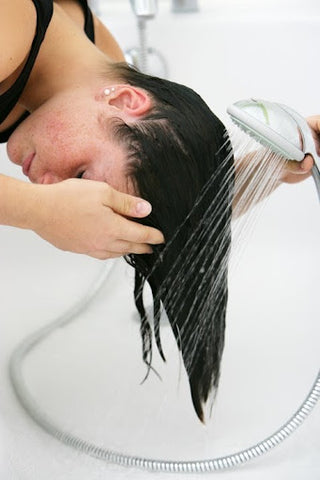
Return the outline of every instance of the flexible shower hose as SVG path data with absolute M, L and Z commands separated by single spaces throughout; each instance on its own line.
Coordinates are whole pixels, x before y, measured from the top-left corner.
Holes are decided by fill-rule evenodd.
M 27 354 L 55 330 L 76 319 L 78 314 L 85 309 L 100 290 L 110 273 L 110 269 L 105 266 L 88 291 L 84 298 L 68 311 L 46 326 L 38 330 L 29 336 L 16 348 L 11 357 L 9 366 L 11 382 L 18 398 L 22 405 L 35 422 L 47 432 L 65 444 L 98 459 L 123 466 L 140 468 L 145 470 L 172 473 L 202 473 L 228 469 L 236 467 L 266 453 L 281 443 L 293 433 L 304 421 L 316 404 L 320 396 L 320 371 L 310 391 L 303 403 L 286 423 L 273 434 L 260 442 L 248 448 L 232 454 L 221 457 L 204 460 L 180 461 L 168 461 L 127 455 L 95 445 L 60 429 L 50 419 L 39 407 L 29 392 L 24 380 L 22 372 L 22 363 Z
M 138 25 L 139 47 L 139 69 L 144 73 L 148 73 L 148 50 L 146 36 L 146 20 L 143 18 L 138 18 Z

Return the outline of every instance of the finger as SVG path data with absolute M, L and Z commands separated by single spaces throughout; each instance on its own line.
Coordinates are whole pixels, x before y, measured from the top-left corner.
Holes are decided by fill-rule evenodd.
M 102 251 L 92 251 L 85 253 L 89 256 L 97 259 L 104 260 L 121 257 L 124 255 L 122 254 L 108 251 L 104 251 L 100 250 Z
M 111 246 L 110 244 L 108 251 L 101 250 L 97 251 L 93 251 L 86 253 L 90 256 L 99 259 L 105 259 L 103 260 L 114 258 L 121 257 L 125 255 L 132 254 L 152 254 L 153 250 L 151 246 L 147 244 L 136 244 L 120 240 L 116 240 Z
M 316 116 L 311 116 L 307 118 L 307 122 L 310 127 L 318 134 L 320 134 L 320 115 L 314 115 Z
M 113 251 L 122 255 L 133 254 L 152 254 L 153 250 L 151 246 L 147 244 L 137 243 L 133 243 L 121 240 L 116 240 L 111 247 L 112 251 Z
M 147 216 L 151 213 L 152 208 L 150 203 L 138 197 L 131 196 L 131 195 L 120 192 L 116 190 L 109 186 L 105 205 L 109 207 L 114 211 L 122 215 L 131 217 L 135 217 L 139 218 Z
M 315 142 L 317 154 L 320 156 L 320 115 L 316 115 L 318 116 L 314 116 L 307 118 L 307 120 L 308 124 L 312 130 L 312 135 Z
M 286 163 L 285 167 L 282 171 L 280 175 L 281 181 L 287 183 L 291 184 L 300 182 L 310 177 L 311 173 L 312 167 L 314 163 L 312 156 L 308 155 L 301 161 L 295 161 L 291 160 Z
M 302 174 L 311 171 L 312 168 L 314 164 L 314 160 L 312 156 L 310 155 L 306 155 L 304 159 L 300 162 L 300 171 Z
M 304 159 L 301 161 L 297 161 L 291 160 L 287 162 L 285 169 L 288 172 L 293 174 L 302 175 L 307 173 L 311 170 L 314 163 L 313 159 L 311 155 L 306 155 Z
M 162 244 L 165 240 L 163 234 L 158 230 L 152 227 L 145 226 L 133 221 L 117 215 L 116 221 L 114 225 L 114 236 L 119 239 L 124 240 L 131 243 L 140 244 Z

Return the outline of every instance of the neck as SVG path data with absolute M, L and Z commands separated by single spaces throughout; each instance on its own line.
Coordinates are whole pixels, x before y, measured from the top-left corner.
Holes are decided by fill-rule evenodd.
M 27 85 L 19 102 L 28 110 L 32 112 L 55 95 L 67 90 L 84 87 L 89 88 L 96 87 L 99 81 L 104 84 L 109 80 L 105 75 L 102 81 L 100 73 L 108 64 L 112 64 L 111 60 L 91 42 L 79 28 L 65 13 L 61 8 L 54 3 L 54 13 Z

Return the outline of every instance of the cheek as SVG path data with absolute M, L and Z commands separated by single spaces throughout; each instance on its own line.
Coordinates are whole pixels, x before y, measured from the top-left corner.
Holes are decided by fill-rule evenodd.
M 35 150 L 39 159 L 39 167 L 43 169 L 48 168 L 57 170 L 61 175 L 68 174 L 67 170 L 72 168 L 79 163 L 92 156 L 95 144 L 92 140 L 95 133 L 76 117 L 72 118 L 64 112 L 50 110 L 40 111 L 38 110 L 29 116 L 15 131 L 11 136 L 7 144 L 7 150 L 10 160 L 16 164 L 20 165 L 27 154 Z
M 34 142 L 36 150 L 38 150 L 41 156 L 47 156 L 51 161 L 60 162 L 68 159 L 70 163 L 75 158 L 81 159 L 83 156 L 84 148 L 86 144 L 86 133 L 79 123 L 75 122 L 67 116 L 56 113 L 48 115 L 40 125 L 34 136 Z
M 51 155 L 55 150 L 66 151 L 70 146 L 72 137 L 75 133 L 71 123 L 64 119 L 62 115 L 58 113 L 49 113 L 43 112 L 41 113 L 35 112 L 28 117 L 24 122 L 20 124 L 10 137 L 7 144 L 7 150 L 9 158 L 15 163 L 19 163 L 23 157 L 33 149 L 39 152 L 44 151 Z
M 81 119 L 81 115 L 79 111 L 73 116 L 64 112 L 56 112 L 46 116 L 41 127 L 41 135 L 37 135 L 37 142 L 41 142 L 44 146 L 55 152 L 55 155 L 70 159 L 75 156 L 82 158 L 91 158 L 92 150 L 97 150 L 96 144 L 98 139 L 96 130 L 93 125 L 89 125 Z
M 57 116 L 53 116 L 48 118 L 44 125 L 43 133 L 45 138 L 51 141 L 51 143 L 56 145 L 61 143 L 61 142 L 66 136 L 68 129 L 65 121 Z
M 51 147 L 55 149 L 63 150 L 67 148 L 72 143 L 72 139 L 74 139 L 76 134 L 76 130 L 74 127 L 72 122 L 65 118 L 60 114 L 55 113 L 47 116 L 40 125 L 39 129 L 36 133 L 37 138 L 37 142 L 44 143 Z

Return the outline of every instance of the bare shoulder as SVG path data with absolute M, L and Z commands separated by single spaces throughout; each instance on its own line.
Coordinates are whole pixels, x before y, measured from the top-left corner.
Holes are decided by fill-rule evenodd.
M 35 34 L 36 24 L 36 11 L 32 0 L 0 0 L 0 83 L 11 75 L 24 61 L 30 49 Z

